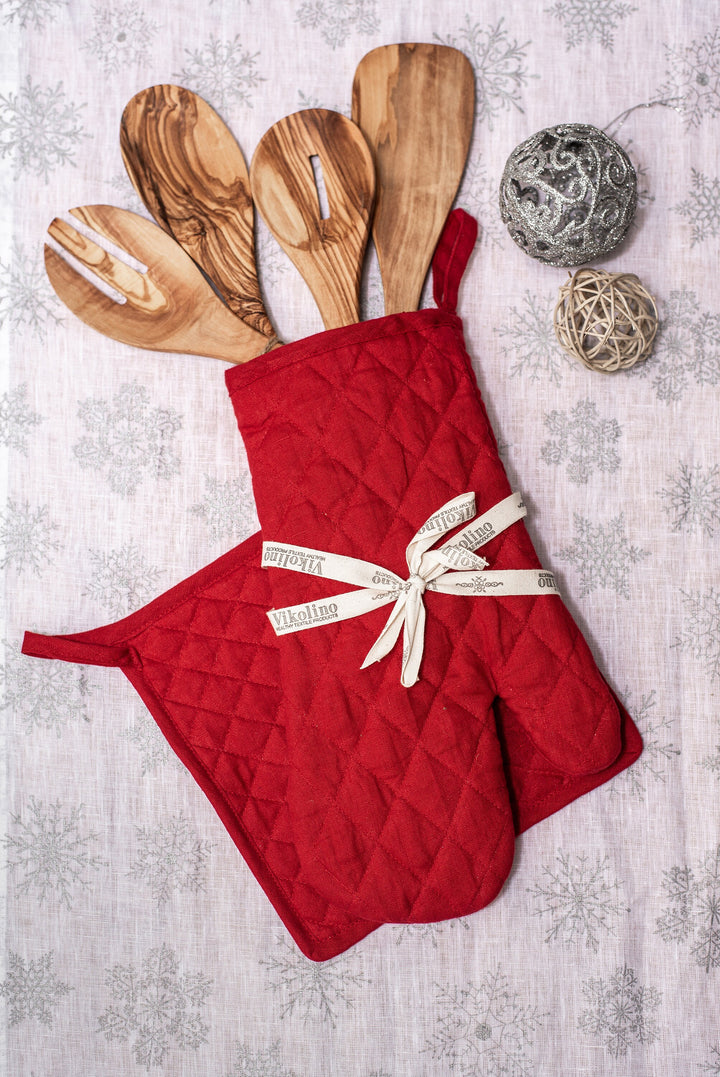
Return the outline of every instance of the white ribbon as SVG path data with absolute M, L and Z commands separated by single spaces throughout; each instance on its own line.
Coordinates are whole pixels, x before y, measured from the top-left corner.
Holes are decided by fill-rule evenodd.
M 328 598 L 268 611 L 268 616 L 278 636 L 307 629 L 361 615 L 375 608 L 394 602 L 394 606 L 381 633 L 362 664 L 362 669 L 388 655 L 403 630 L 402 685 L 410 688 L 418 679 L 424 643 L 425 609 L 422 595 L 427 590 L 472 596 L 499 596 L 558 593 L 552 573 L 541 569 L 485 571 L 488 562 L 473 552 L 527 514 L 520 493 L 514 493 L 479 517 L 475 517 L 475 497 L 472 491 L 449 501 L 423 524 L 406 547 L 406 558 L 410 575 L 407 580 L 380 566 L 360 559 L 282 543 L 263 542 L 262 567 L 277 567 L 357 585 L 360 589 Z M 470 521 L 461 531 L 437 549 L 429 549 L 440 537 L 465 521 Z

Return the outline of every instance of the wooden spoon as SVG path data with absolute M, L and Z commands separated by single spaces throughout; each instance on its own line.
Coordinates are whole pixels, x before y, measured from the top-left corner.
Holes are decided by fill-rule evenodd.
M 362 59 L 355 72 L 352 99 L 352 116 L 366 137 L 374 153 L 377 177 L 377 194 L 373 230 L 385 296 L 385 314 L 417 309 L 433 252 L 458 189 L 469 150 L 474 114 L 474 73 L 468 58 L 454 48 L 436 44 L 396 44 L 375 48 Z
M 254 213 L 246 162 L 234 137 L 217 113 L 202 99 L 183 87 L 167 84 L 152 86 L 136 94 L 125 107 L 120 124 L 120 146 L 126 169 L 142 201 L 163 229 L 173 236 L 213 281 L 231 309 L 239 318 L 271 340 L 276 336 L 263 304 L 257 274 L 254 239 Z
M 375 185 L 374 168 L 371 154 L 360 129 L 342 114 L 324 109 L 307 109 L 290 115 L 273 125 L 260 140 L 251 162 L 250 173 L 252 193 L 259 210 L 270 230 L 294 263 L 312 292 L 327 330 L 359 321 L 359 293 L 363 258 L 368 239 Z M 327 217 L 322 215 L 313 158 L 317 158 L 322 172 L 329 210 Z

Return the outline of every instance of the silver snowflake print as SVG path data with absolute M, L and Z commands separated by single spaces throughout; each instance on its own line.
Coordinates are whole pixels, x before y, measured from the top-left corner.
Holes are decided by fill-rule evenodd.
M 624 147 L 633 162 L 635 168 L 637 179 L 637 207 L 640 211 L 655 201 L 655 197 L 651 192 L 649 184 L 650 171 L 647 165 L 641 164 L 635 158 L 635 152 L 633 148 L 633 141 L 629 139 L 624 143 Z M 631 226 L 633 229 L 637 228 L 641 219 L 636 215 L 632 222 Z
M 703 663 L 706 673 L 713 679 L 720 679 L 720 590 L 711 587 L 707 591 L 681 592 L 682 599 L 685 609 L 685 618 L 681 632 L 674 641 L 673 646 L 688 652 L 697 660 Z
M 720 177 L 711 178 L 692 167 L 692 188 L 685 200 L 672 208 L 688 220 L 692 228 L 691 248 L 695 246 L 706 239 L 715 238 L 720 234 Z
M 717 744 L 713 753 L 704 757 L 698 764 L 704 769 L 713 774 L 720 780 L 720 736 L 719 734 Z M 718 733 L 720 734 L 720 720 L 716 718 L 715 723 L 718 727 Z
M 560 551 L 559 558 L 575 566 L 580 578 L 580 594 L 584 596 L 598 589 L 609 589 L 626 598 L 630 599 L 629 580 L 629 568 L 649 555 L 650 551 L 629 544 L 623 513 L 608 521 L 607 525 L 599 524 L 595 525 L 587 518 L 575 513 L 574 517 L 575 537 L 573 543 Z
M 0 684 L 4 688 L 2 708 L 10 708 L 29 734 L 36 729 L 48 730 L 54 728 L 59 736 L 62 728 L 70 719 L 79 716 L 85 721 L 89 721 L 87 698 L 90 692 L 85 667 L 72 665 L 64 662 L 32 658 L 21 654 L 18 648 L 5 641 L 5 662 L 0 668 Z
M 262 220 L 258 218 L 256 233 L 256 259 L 260 284 L 262 289 L 269 285 L 275 285 L 287 271 L 290 263 L 278 243 Z
M 720 467 L 716 466 L 705 468 L 699 465 L 691 465 L 681 463 L 676 476 L 668 476 L 669 486 L 659 491 L 659 495 L 665 500 L 672 514 L 671 525 L 673 531 L 701 531 L 708 535 L 712 535 L 714 529 L 720 521 Z
M 152 406 L 147 388 L 136 383 L 123 385 L 112 401 L 92 398 L 79 402 L 78 417 L 82 425 L 88 432 L 72 449 L 82 468 L 88 468 L 104 473 L 113 491 L 124 496 L 132 495 L 148 473 L 164 480 L 179 472 L 179 459 L 175 452 L 174 441 L 175 435 L 182 425 L 182 417 L 172 409 Z
M 298 1077 L 295 1071 L 287 1067 L 282 1060 L 279 1041 L 275 1041 L 269 1048 L 255 1050 L 242 1043 L 237 1043 L 233 1068 L 225 1077 Z
M 715 1076 L 713 1077 L 720 1077 L 720 1046 L 711 1048 L 711 1056 L 709 1061 L 702 1065 L 702 1071 L 710 1074 Z
M 184 85 L 212 103 L 216 109 L 222 110 L 232 105 L 252 106 L 252 91 L 264 80 L 257 71 L 258 52 L 253 53 L 244 47 L 239 34 L 232 39 L 223 41 L 213 36 L 200 48 L 185 51 L 187 58 L 186 66 L 175 76 Z
M 296 20 L 304 28 L 319 29 L 323 38 L 332 49 L 345 44 L 352 33 L 363 34 L 376 33 L 380 25 L 377 9 L 377 0 L 306 0 L 297 7 Z
M 479 240 L 499 248 L 503 247 L 507 234 L 497 210 L 497 181 L 489 175 L 483 154 L 471 147 L 470 156 L 462 179 L 457 201 L 470 213 L 477 218 L 480 224 Z
M 62 320 L 59 315 L 60 303 L 49 285 L 40 251 L 33 255 L 28 254 L 20 243 L 15 242 L 12 249 L 12 259 L 6 263 L 0 261 L 0 326 L 7 322 L 14 331 L 29 331 L 38 340 L 45 341 L 48 324 L 59 324 Z
M 84 810 L 82 806 L 64 812 L 59 802 L 46 806 L 31 796 L 25 817 L 10 813 L 14 832 L 3 839 L 8 853 L 8 866 L 13 874 L 19 876 L 18 891 L 21 895 L 34 891 L 41 905 L 49 897 L 54 897 L 67 908 L 71 907 L 75 890 L 88 888 L 90 884 L 86 876 L 91 870 L 95 871 L 108 862 L 91 850 L 99 837 L 96 833 L 83 831 L 82 822 Z
M 671 292 L 668 300 L 660 302 L 660 322 L 653 353 L 645 363 L 636 364 L 628 373 L 631 377 L 651 377 L 658 399 L 668 403 L 680 400 L 692 378 L 697 384 L 720 385 L 720 317 L 708 311 L 701 311 L 695 293 L 685 289 Z
M 437 1021 L 437 1030 L 428 1040 L 424 1050 L 436 1060 L 446 1062 L 450 1070 L 472 1077 L 480 1073 L 485 1077 L 533 1077 L 534 1061 L 530 1054 L 536 1034 L 547 1015 L 539 1012 L 537 1007 L 522 1003 L 499 967 L 495 971 L 487 974 L 479 986 L 469 984 L 462 988 L 437 986 L 437 1002 L 441 1011 Z
M 680 400 L 688 384 L 688 376 L 695 354 L 695 338 L 693 327 L 699 307 L 695 293 L 682 289 L 671 293 L 668 301 L 659 303 L 661 315 L 653 353 L 645 362 L 637 364 L 628 371 L 628 376 L 642 378 L 651 377 L 658 399 L 667 403 Z
M 720 844 L 704 856 L 694 870 L 689 866 L 675 866 L 669 871 L 664 872 L 662 885 L 667 903 L 663 915 L 656 920 L 656 930 L 664 942 L 688 943 L 692 961 L 707 973 L 720 967 Z
M 693 332 L 693 325 L 688 316 L 677 310 L 678 305 L 677 300 L 673 305 L 676 309 L 676 313 L 669 311 L 667 317 L 660 322 L 656 347 L 651 366 L 647 366 L 643 373 L 652 373 L 654 386 L 659 399 L 668 402 L 680 399 L 687 384 L 688 379 L 687 375 L 693 360 L 695 349 L 695 336 Z M 638 364 L 639 368 L 646 364 Z
M 692 326 L 694 345 L 694 354 L 690 369 L 696 383 L 702 385 L 711 385 L 716 386 L 720 384 L 720 316 L 706 311 L 701 313 Z
M 204 890 L 208 858 L 213 844 L 201 839 L 184 817 L 180 816 L 154 825 L 137 827 L 137 837 L 138 851 L 130 870 L 130 875 L 145 882 L 150 886 L 154 900 L 159 905 L 168 901 L 175 890 L 191 891 L 196 893 Z
M 442 43 L 458 48 L 468 56 L 475 70 L 476 100 L 475 117 L 478 123 L 486 122 L 492 131 L 494 122 L 502 112 L 515 108 L 522 113 L 521 92 L 529 77 L 525 68 L 526 52 L 530 42 L 519 43 L 516 39 L 512 39 L 503 26 L 503 19 L 487 27 L 472 22 L 467 14 L 465 25 L 456 35 L 448 35 L 445 39 L 435 35 L 436 39 Z
M 608 856 L 597 857 L 593 863 L 586 855 L 571 856 L 559 849 L 553 864 L 544 867 L 542 881 L 527 889 L 536 902 L 535 914 L 548 920 L 545 942 L 582 943 L 593 952 L 597 952 L 603 935 L 616 935 L 615 924 L 620 915 L 630 910 L 619 898 L 620 885 L 611 875 Z
M 553 16 L 561 22 L 566 32 L 566 46 L 568 50 L 585 42 L 598 41 L 602 47 L 612 52 L 614 45 L 614 32 L 619 22 L 636 12 L 637 8 L 620 0 L 556 0 L 552 7 L 546 8 L 545 12 Z
M 174 950 L 165 944 L 150 951 L 140 965 L 117 965 L 107 971 L 106 984 L 114 1001 L 99 1017 L 98 1028 L 108 1040 L 131 1041 L 136 1063 L 150 1069 L 164 1064 L 166 1057 L 174 1048 L 178 1051 L 197 1048 L 207 1041 L 209 1027 L 203 1020 L 201 1014 L 212 988 L 212 981 L 203 975 L 181 973 L 179 960 Z
M 626 965 L 617 968 L 608 979 L 589 979 L 583 985 L 583 992 L 587 1006 L 580 1017 L 579 1026 L 582 1031 L 594 1036 L 605 1045 L 610 1055 L 614 1057 L 624 1057 L 634 1044 L 650 1044 L 658 1038 L 659 1032 L 656 1012 L 660 1006 L 661 994 L 654 988 L 645 987 L 639 984 L 635 971 Z
M 298 92 L 298 109 L 317 109 L 327 107 L 321 99 L 315 95 L 307 94 L 300 90 Z M 335 111 L 342 111 L 339 109 L 335 109 Z
M 668 763 L 679 756 L 681 751 L 669 738 L 674 722 L 663 716 L 658 717 L 653 713 L 657 703 L 654 689 L 642 696 L 637 706 L 632 703 L 630 691 L 626 689 L 620 695 L 639 730 L 642 736 L 643 750 L 639 759 L 610 782 L 607 787 L 611 796 L 615 797 L 626 791 L 632 796 L 643 799 L 647 792 L 647 786 L 650 781 L 665 783 Z
M 141 216 L 148 216 L 147 210 L 131 183 L 127 171 L 123 169 L 112 174 L 105 183 L 112 193 L 112 203 L 118 206 L 136 213 Z
M 143 777 L 153 773 L 161 766 L 176 764 L 180 768 L 179 760 L 172 750 L 156 723 L 147 712 L 143 712 L 132 727 L 120 734 L 136 747 L 140 755 L 141 763 L 141 773 Z
M 408 939 L 414 943 L 418 940 L 429 942 L 433 948 L 437 949 L 439 937 L 447 930 L 462 927 L 465 931 L 470 930 L 470 925 L 466 919 L 458 918 L 453 920 L 436 923 L 410 924 L 403 924 L 391 925 L 397 946 Z
M 530 381 L 549 379 L 552 384 L 559 385 L 566 368 L 573 365 L 571 359 L 560 347 L 555 336 L 550 312 L 555 300 L 550 296 L 543 300 L 527 289 L 521 307 L 511 307 L 507 324 L 494 330 L 508 343 L 500 345 L 503 353 L 511 359 L 510 376 L 527 376 Z
M 11 951 L 8 956 L 7 975 L 5 979 L 0 985 L 0 994 L 7 999 L 10 1025 L 17 1025 L 26 1019 L 34 1019 L 48 1027 L 52 1026 L 54 1016 L 61 999 L 73 989 L 69 985 L 59 980 L 54 971 L 54 955 L 52 951 L 46 952 L 35 960 L 29 960 L 26 964 L 22 957 Z
M 281 1019 L 295 1014 L 306 1024 L 316 1017 L 335 1028 L 339 1009 L 352 1009 L 357 988 L 371 983 L 358 969 L 359 954 L 351 952 L 321 963 L 314 962 L 307 958 L 283 937 L 276 938 L 276 953 L 259 963 L 266 968 L 270 987 L 284 999 L 280 1014 Z
M 68 0 L 2 0 L 3 20 L 4 24 L 13 24 L 16 18 L 20 27 L 24 29 L 31 25 L 35 30 L 41 30 L 47 22 L 53 21 L 59 9 L 67 6 Z
M 675 103 L 690 127 L 698 126 L 704 116 L 715 117 L 720 111 L 720 28 L 716 28 L 700 40 L 676 49 L 665 46 L 668 67 L 666 80 L 658 95 Z
M 0 399 L 0 444 L 17 450 L 27 455 L 28 445 L 28 437 L 31 430 L 43 421 L 43 417 L 38 413 L 30 409 L 27 403 L 27 384 L 23 383 L 10 392 L 3 393 Z
M 149 21 L 138 3 L 133 2 L 109 6 L 96 6 L 93 10 L 93 34 L 83 47 L 98 59 L 106 75 L 114 74 L 132 64 L 142 64 L 148 61 L 150 47 L 158 28 L 156 24 Z
M 46 567 L 52 563 L 54 553 L 60 549 L 60 543 L 52 536 L 60 528 L 50 519 L 48 505 L 33 508 L 27 501 L 21 503 L 12 498 L 8 498 L 6 511 L 0 514 L 0 544 L 4 549 L 4 555 L 0 561 L 0 568 L 12 567 L 19 576 L 28 568 L 35 576 L 40 576 Z
M 250 528 L 257 524 L 253 495 L 249 479 L 237 479 L 222 481 L 205 476 L 206 491 L 203 500 L 192 507 L 191 512 L 205 521 L 209 531 L 211 541 L 215 542 L 232 538 L 240 538 L 246 535 Z
M 80 119 L 81 108 L 68 101 L 61 82 L 54 88 L 35 85 L 29 75 L 17 94 L 0 95 L 0 157 L 13 157 L 17 175 L 26 172 L 33 176 L 42 175 L 47 183 L 51 172 L 58 166 L 68 163 L 74 164 L 73 157 L 79 141 L 85 137 Z
M 148 564 L 132 540 L 119 548 L 105 552 L 90 550 L 89 557 L 93 567 L 92 576 L 82 593 L 95 598 L 102 607 L 115 617 L 121 617 L 142 606 L 157 593 L 160 572 Z
M 616 446 L 622 432 L 616 419 L 601 419 L 598 413 L 596 404 L 589 400 L 581 400 L 568 412 L 554 410 L 544 416 L 545 426 L 552 437 L 541 446 L 541 457 L 549 465 L 565 464 L 568 479 L 575 484 L 586 484 L 594 472 L 612 473 L 618 470 L 621 460 Z

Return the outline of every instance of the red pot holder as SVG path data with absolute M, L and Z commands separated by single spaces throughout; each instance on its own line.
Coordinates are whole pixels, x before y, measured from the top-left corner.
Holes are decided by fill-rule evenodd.
M 315 960 L 332 958 L 384 922 L 425 922 L 468 914 L 493 900 L 510 870 L 515 835 L 629 766 L 641 752 L 640 734 L 605 684 L 580 633 L 536 557 L 522 519 L 521 499 L 512 496 L 473 374 L 455 309 L 458 286 L 475 239 L 476 223 L 460 210 L 451 215 L 433 262 L 436 309 L 392 316 L 316 335 L 230 370 L 227 382 L 250 462 L 263 531 L 120 623 L 62 638 L 25 634 L 25 654 L 121 668 L 139 692 L 173 748 L 200 784 L 302 951 Z

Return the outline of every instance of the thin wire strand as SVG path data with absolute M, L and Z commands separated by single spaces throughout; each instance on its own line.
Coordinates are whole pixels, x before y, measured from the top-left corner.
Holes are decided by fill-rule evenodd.
M 612 130 L 613 133 L 612 138 L 618 132 L 632 113 L 639 109 L 648 109 L 659 106 L 669 108 L 681 115 L 683 111 L 681 104 L 675 104 L 682 102 L 684 98 L 678 97 L 679 98 L 658 99 L 648 102 L 640 103 L 630 107 L 621 113 L 608 123 L 602 130 L 609 135 Z M 617 127 L 613 126 L 617 123 Z

